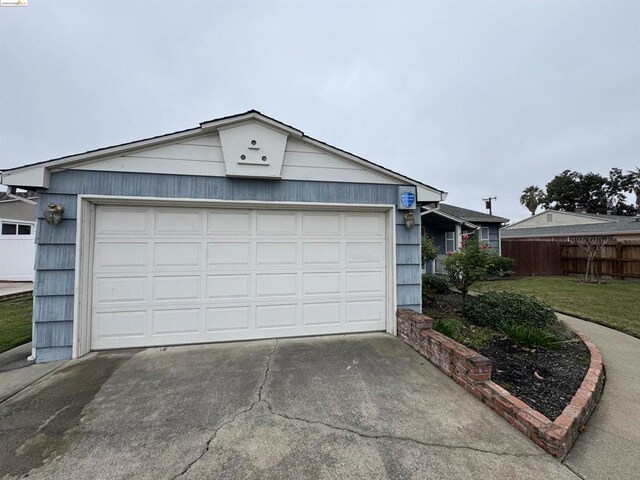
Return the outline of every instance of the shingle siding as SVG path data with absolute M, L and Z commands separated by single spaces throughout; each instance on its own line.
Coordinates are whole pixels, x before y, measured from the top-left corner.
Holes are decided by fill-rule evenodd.
M 393 205 L 396 201 L 399 187 L 395 185 L 251 179 L 136 173 L 67 170 L 51 174 L 49 189 L 41 191 L 37 208 L 38 224 L 36 240 L 36 279 L 34 287 L 34 343 L 37 361 L 41 362 L 70 358 L 72 345 L 76 236 L 77 194 L 173 198 L 266 201 L 342 203 L 348 204 Z M 414 213 L 418 225 L 408 231 L 404 225 L 403 212 L 396 212 L 397 303 L 399 307 L 421 310 L 420 265 L 420 216 L 417 209 Z M 60 203 L 65 209 L 62 222 L 51 227 L 44 221 L 43 212 L 48 203 Z

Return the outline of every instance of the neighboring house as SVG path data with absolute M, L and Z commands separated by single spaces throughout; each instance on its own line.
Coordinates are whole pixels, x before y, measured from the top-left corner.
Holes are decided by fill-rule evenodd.
M 444 273 L 443 263 L 447 253 L 455 251 L 460 246 L 463 235 L 477 232 L 482 243 L 489 244 L 492 250 L 500 253 L 501 233 L 501 228 L 509 219 L 451 205 L 440 203 L 436 208 L 424 207 L 422 214 L 422 233 L 433 238 L 438 249 L 438 257 L 430 264 L 424 265 L 424 272 L 429 273 Z
M 34 242 L 37 196 L 31 192 L 12 194 L 0 192 L 0 281 L 32 281 L 34 277 L 35 246 Z
M 621 242 L 640 241 L 640 217 L 555 211 L 549 210 L 530 217 L 526 219 L 508 226 L 502 229 L 502 238 L 506 240 L 532 240 L 559 241 L 564 242 L 569 241 L 572 237 L 585 236 L 611 236 Z
M 446 193 L 305 135 L 302 131 L 252 110 L 246 113 L 204 122 L 192 129 L 12 169 L 2 174 L 3 185 L 37 190 L 39 194 L 33 343 L 38 363 L 81 356 L 92 350 L 372 331 L 396 332 L 395 312 L 398 306 L 421 311 L 420 206 L 435 206 L 446 197 Z M 50 203 L 65 208 L 60 223 L 50 225 L 42 216 Z

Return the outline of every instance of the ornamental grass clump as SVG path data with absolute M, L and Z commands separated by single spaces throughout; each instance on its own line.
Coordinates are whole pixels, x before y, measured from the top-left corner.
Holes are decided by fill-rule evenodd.
M 464 235 L 462 241 L 461 245 L 456 252 L 448 252 L 444 263 L 446 272 L 451 283 L 462 293 L 464 302 L 466 303 L 468 292 L 473 283 L 483 278 L 487 270 L 489 255 L 489 246 L 485 244 L 480 244 L 476 233 L 469 235 Z

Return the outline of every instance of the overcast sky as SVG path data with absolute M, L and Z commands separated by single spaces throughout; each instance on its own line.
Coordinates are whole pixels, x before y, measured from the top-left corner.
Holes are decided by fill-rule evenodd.
M 493 212 L 517 221 L 528 214 L 517 200 L 523 188 L 533 183 L 542 186 L 564 169 L 605 173 L 614 166 L 628 170 L 640 165 L 640 1 L 426 1 L 422 2 L 318 1 L 262 2 L 131 1 L 123 2 L 30 0 L 25 8 L 0 7 L 0 168 L 7 168 L 197 126 L 202 121 L 254 108 L 302 130 L 307 134 L 449 192 L 448 203 L 483 211 L 482 197 L 497 196 Z

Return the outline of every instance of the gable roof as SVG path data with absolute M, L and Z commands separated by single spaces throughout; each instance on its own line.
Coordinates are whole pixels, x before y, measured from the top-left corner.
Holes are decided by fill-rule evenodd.
M 640 233 L 640 220 L 635 219 L 639 217 L 628 217 L 616 216 L 617 218 L 613 221 L 597 223 L 574 225 L 562 225 L 546 227 L 513 228 L 504 228 L 501 230 L 503 238 L 518 238 L 541 237 L 568 236 L 597 235 L 607 235 Z
M 300 130 L 255 110 L 250 110 L 246 112 L 202 122 L 197 127 L 135 141 L 87 151 L 79 154 L 70 155 L 13 168 L 0 172 L 0 183 L 11 186 L 48 188 L 49 169 L 67 168 L 74 164 L 93 159 L 118 155 L 137 149 L 163 145 L 219 129 L 232 124 L 255 121 L 277 130 L 282 131 L 291 136 L 327 152 L 338 156 L 393 179 L 415 186 L 419 189 L 425 189 L 440 196 L 441 201 L 446 198 L 447 193 L 443 191 L 348 152 L 306 135 Z M 16 180 L 11 180 L 12 175 Z
M 570 236 L 595 235 L 607 235 L 640 233 L 640 222 L 636 216 L 630 216 L 595 214 L 554 210 L 548 210 L 538 213 L 506 227 L 502 228 L 502 238 L 509 238 L 565 237 Z M 535 222 L 531 227 L 527 225 L 533 219 L 547 214 L 560 215 L 564 218 L 568 218 L 570 223 L 575 218 L 575 224 L 567 223 L 561 225 L 545 224 L 537 227 Z M 580 219 L 588 219 L 589 223 L 581 223 Z
M 574 217 L 576 220 L 576 225 L 582 224 L 577 220 L 584 218 L 596 220 L 602 223 L 624 221 L 629 218 L 634 218 L 629 216 L 611 215 L 595 214 L 576 212 L 569 212 L 558 210 L 546 210 L 536 214 L 525 218 L 506 227 L 505 230 L 509 230 L 521 228 L 527 228 L 522 225 L 529 223 L 538 217 L 551 213 L 555 215 L 561 215 L 569 218 Z M 548 227 L 539 227 L 542 228 L 554 228 L 550 226 Z
M 509 219 L 472 210 L 452 205 L 442 203 L 438 206 L 442 212 L 455 216 L 468 222 L 477 223 L 505 223 L 509 221 Z

